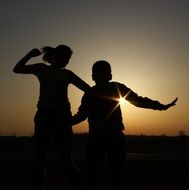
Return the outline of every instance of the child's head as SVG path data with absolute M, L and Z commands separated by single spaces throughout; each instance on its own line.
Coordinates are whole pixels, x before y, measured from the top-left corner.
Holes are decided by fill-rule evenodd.
M 64 68 L 68 63 L 70 59 L 73 52 L 70 47 L 69 47 L 65 45 L 59 45 L 55 48 L 48 46 L 46 46 L 42 48 L 42 52 L 44 53 L 43 58 L 44 61 L 50 63 L 53 67 L 60 68 Z
M 105 83 L 109 82 L 112 78 L 111 70 L 111 66 L 108 62 L 104 60 L 100 60 L 100 61 L 95 62 L 92 68 L 92 79 L 97 83 L 95 84 Z

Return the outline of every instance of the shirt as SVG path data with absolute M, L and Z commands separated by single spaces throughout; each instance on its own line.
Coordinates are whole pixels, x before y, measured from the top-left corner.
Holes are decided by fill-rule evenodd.
M 123 97 L 132 104 L 138 107 L 162 110 L 164 105 L 163 105 L 157 101 L 152 100 L 146 97 L 139 96 L 129 88 L 125 85 L 117 82 L 110 82 L 103 85 L 97 85 L 93 86 L 90 90 L 83 95 L 81 103 L 77 113 L 73 117 L 73 124 L 78 123 L 88 118 L 89 128 L 89 133 L 95 134 L 118 133 L 124 129 L 124 125 L 122 120 L 122 116 L 120 104 L 119 99 Z
M 37 107 L 60 107 L 64 106 L 66 107 L 70 107 L 70 105 L 68 97 L 68 84 L 72 84 L 84 91 L 88 89 L 89 87 L 87 84 L 71 71 L 67 69 L 60 69 L 58 70 L 54 69 L 50 66 L 46 65 L 42 63 L 38 63 L 40 64 L 35 64 L 33 71 L 33 74 L 37 76 L 40 83 L 40 93 L 38 102 Z

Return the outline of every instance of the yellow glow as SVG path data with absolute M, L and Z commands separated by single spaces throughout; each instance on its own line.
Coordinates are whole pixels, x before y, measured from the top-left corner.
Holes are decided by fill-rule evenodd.
M 120 105 L 123 106 L 126 102 L 125 98 L 123 97 L 122 96 L 119 100 Z

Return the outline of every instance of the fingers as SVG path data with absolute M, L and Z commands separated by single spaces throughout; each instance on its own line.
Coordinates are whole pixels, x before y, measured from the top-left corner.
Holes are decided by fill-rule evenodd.
M 172 106 L 176 105 L 176 103 L 178 99 L 178 97 L 173 101 L 171 101 L 173 102 L 169 104 Z
M 178 99 L 178 96 L 176 99 L 169 104 L 165 105 L 163 110 L 166 110 L 173 106 L 175 106 Z
M 178 97 L 173 101 L 174 105 L 177 101 L 178 99 Z

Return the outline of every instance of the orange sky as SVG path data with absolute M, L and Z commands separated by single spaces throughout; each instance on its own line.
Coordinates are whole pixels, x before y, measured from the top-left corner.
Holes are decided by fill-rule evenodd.
M 1 60 L 0 69 L 0 86 L 1 90 L 0 97 L 0 134 L 33 135 L 33 119 L 36 109 L 36 105 L 38 100 L 39 86 L 37 79 L 31 75 L 17 75 L 12 72 L 12 69 L 18 60 L 32 48 L 40 48 L 46 45 L 55 46 L 62 43 L 69 45 L 74 51 L 73 57 L 71 59 L 68 68 L 77 74 L 90 85 L 94 84 L 91 78 L 91 68 L 93 63 L 100 59 L 104 59 L 110 62 L 112 67 L 113 80 L 123 83 L 141 96 L 145 96 L 163 103 L 168 103 L 178 96 L 179 98 L 177 105 L 169 110 L 162 112 L 137 108 L 127 102 L 123 108 L 123 116 L 127 134 L 134 134 L 177 135 L 179 130 L 183 130 L 189 135 L 189 85 L 188 74 L 189 68 L 188 64 L 189 56 L 188 52 L 189 46 L 189 11 L 188 13 L 189 4 L 187 1 L 163 0 L 156 1 L 138 0 L 126 1 L 116 0 L 110 2 L 106 0 L 98 0 L 91 2 L 80 0 L 76 2 L 72 0 L 29 2 L 18 0 L 10 3 L 7 1 L 3 1 L 1 7 L 1 34 L 0 38 L 1 42 L 0 53 Z M 72 107 L 73 115 L 77 110 L 78 105 L 79 107 L 82 92 L 70 85 L 69 90 L 69 96 Z M 87 122 L 84 122 L 74 127 L 74 132 L 87 132 Z M 34 58 L 31 63 L 40 62 L 41 58 Z

